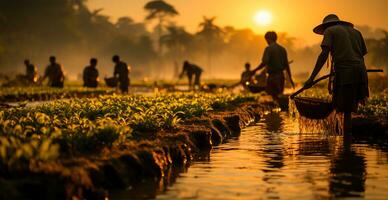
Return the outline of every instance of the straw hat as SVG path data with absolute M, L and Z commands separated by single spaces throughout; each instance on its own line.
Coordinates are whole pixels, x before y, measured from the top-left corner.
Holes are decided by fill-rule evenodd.
M 333 14 L 328 14 L 323 20 L 322 24 L 319 25 L 313 29 L 313 32 L 317 34 L 323 35 L 324 32 L 326 28 L 327 28 L 334 25 L 339 24 L 350 25 L 348 26 L 354 27 L 354 25 L 352 23 L 344 21 L 341 21 L 337 15 Z

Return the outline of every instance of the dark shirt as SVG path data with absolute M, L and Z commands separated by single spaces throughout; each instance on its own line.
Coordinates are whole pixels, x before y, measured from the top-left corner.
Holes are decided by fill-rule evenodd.
M 357 63 L 359 64 L 363 64 L 364 60 L 363 56 L 366 55 L 367 51 L 365 43 L 361 33 L 357 30 L 349 26 L 345 25 L 333 25 L 335 26 L 328 27 L 325 31 L 323 40 L 321 46 L 325 46 L 329 48 L 333 59 L 334 63 L 339 64 L 345 64 L 344 65 Z
M 63 82 L 64 80 L 64 73 L 61 65 L 57 63 L 52 64 L 48 65 L 45 71 L 45 77 L 48 77 L 49 81 L 49 84 L 58 83 Z
M 366 83 L 367 81 L 366 69 L 363 56 L 367 54 L 366 46 L 363 38 L 360 32 L 352 27 L 345 25 L 333 25 L 335 26 L 328 27 L 325 31 L 323 40 L 321 46 L 329 48 L 334 64 L 336 75 L 336 83 L 342 85 L 349 84 L 357 82 L 361 82 Z
M 97 87 L 98 81 L 99 72 L 98 71 L 95 67 L 90 66 L 86 66 L 88 67 L 85 67 L 83 74 L 84 86 L 89 87 Z
M 35 77 L 37 76 L 37 71 L 36 67 L 32 64 L 28 64 L 26 67 L 26 75 L 28 79 L 28 80 L 33 81 L 35 81 Z
M 186 72 L 188 76 L 189 75 L 190 76 L 194 74 L 198 74 L 197 75 L 202 73 L 203 69 L 198 66 L 193 64 L 186 64 L 183 66 L 183 70 L 182 74 Z
M 265 50 L 263 55 L 262 62 L 267 66 L 268 72 L 269 73 L 281 73 L 287 67 L 288 63 L 288 59 L 286 49 L 277 43 L 275 42 L 270 44 L 265 48 Z
M 129 75 L 130 69 L 126 63 L 121 61 L 115 65 L 114 72 L 114 76 L 118 76 L 119 81 L 125 81 L 129 80 Z

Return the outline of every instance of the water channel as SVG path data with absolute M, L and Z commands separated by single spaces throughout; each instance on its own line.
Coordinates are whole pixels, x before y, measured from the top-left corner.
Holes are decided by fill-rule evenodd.
M 271 113 L 264 116 L 262 120 L 254 126 L 244 129 L 240 137 L 228 140 L 226 143 L 214 148 L 208 157 L 193 162 L 188 169 L 175 169 L 171 171 L 168 180 L 156 181 L 147 181 L 125 191 L 113 192 L 110 199 L 159 199 L 163 200 L 178 199 L 218 199 L 222 200 L 235 199 L 347 199 L 388 199 L 388 151 L 384 146 L 376 145 L 363 141 L 358 141 L 340 136 L 333 136 L 316 133 L 299 133 L 299 126 L 296 120 L 288 117 L 286 113 Z

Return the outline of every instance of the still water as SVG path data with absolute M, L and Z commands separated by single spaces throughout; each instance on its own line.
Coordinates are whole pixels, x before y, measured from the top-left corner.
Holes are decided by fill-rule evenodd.
M 211 152 L 209 157 L 194 162 L 188 169 L 170 171 L 170 179 L 159 182 L 148 181 L 134 188 L 130 188 L 126 191 L 115 193 L 110 197 L 113 199 L 159 199 L 163 200 L 172 199 L 218 199 L 222 200 L 233 199 L 350 199 L 388 199 L 388 154 L 386 148 L 353 139 L 344 139 L 340 136 L 331 136 L 319 134 L 299 133 L 299 126 L 296 120 L 289 118 L 286 113 L 270 113 L 254 126 L 246 128 L 239 138 L 231 139 L 226 143 L 214 148 Z

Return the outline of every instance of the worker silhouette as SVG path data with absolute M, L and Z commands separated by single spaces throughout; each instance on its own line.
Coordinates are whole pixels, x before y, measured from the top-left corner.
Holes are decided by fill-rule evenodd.
M 248 85 L 252 84 L 253 80 L 253 77 L 256 71 L 251 70 L 251 65 L 250 63 L 246 63 L 245 66 L 245 70 L 241 75 L 240 84 L 245 88 L 243 89 L 247 89 Z
M 92 58 L 90 61 L 90 65 L 85 67 L 84 72 L 83 70 L 83 75 L 84 87 L 93 88 L 94 88 L 98 87 L 99 79 L 99 73 L 97 67 L 98 60 L 96 58 Z
M 64 79 L 65 79 L 63 70 L 61 65 L 56 62 L 56 57 L 54 56 L 50 56 L 49 60 L 50 64 L 46 67 L 44 75 L 42 81 L 44 81 L 47 77 L 48 79 L 48 86 L 52 87 L 63 88 L 64 86 Z
M 351 113 L 357 111 L 358 105 L 359 103 L 364 101 L 369 95 L 368 84 L 368 80 L 366 68 L 364 61 L 364 57 L 367 53 L 367 51 L 364 39 L 361 33 L 355 29 L 352 23 L 340 20 L 335 14 L 330 14 L 324 18 L 323 23 L 314 28 L 314 33 L 323 35 L 323 40 L 321 44 L 322 51 L 318 57 L 315 67 L 310 77 L 305 84 L 305 88 L 311 87 L 314 80 L 331 54 L 332 58 L 331 69 L 335 74 L 332 86 L 329 91 L 333 94 L 333 102 L 337 112 L 344 113 L 344 133 L 351 134 Z
M 275 100 L 279 100 L 279 95 L 283 95 L 285 83 L 284 70 L 286 71 L 289 77 L 291 83 L 294 88 L 294 83 L 292 78 L 286 49 L 277 43 L 277 35 L 274 31 L 270 31 L 265 34 L 265 38 L 269 46 L 266 47 L 263 55 L 261 64 L 253 71 L 259 70 L 265 67 L 267 71 L 268 75 L 267 82 L 267 93 L 271 95 Z
M 131 69 L 130 68 L 125 62 L 121 61 L 119 56 L 118 55 L 114 55 L 116 56 L 113 56 L 112 60 L 115 64 L 114 69 L 114 77 L 116 77 L 119 83 L 119 87 L 122 93 L 128 93 L 129 87 L 130 82 L 129 75 Z
M 187 62 L 189 61 L 184 61 L 183 65 L 183 69 L 179 77 L 181 78 L 186 74 L 188 78 L 189 84 L 189 90 L 192 90 L 199 89 L 201 85 L 200 81 L 201 75 L 203 71 L 202 68 L 194 64 Z M 194 75 L 194 83 L 193 85 L 192 79 Z
M 33 84 L 37 83 L 38 79 L 38 74 L 36 66 L 29 61 L 31 60 L 26 59 L 24 62 L 24 63 L 26 67 L 26 72 L 25 76 L 27 80 L 27 82 Z

